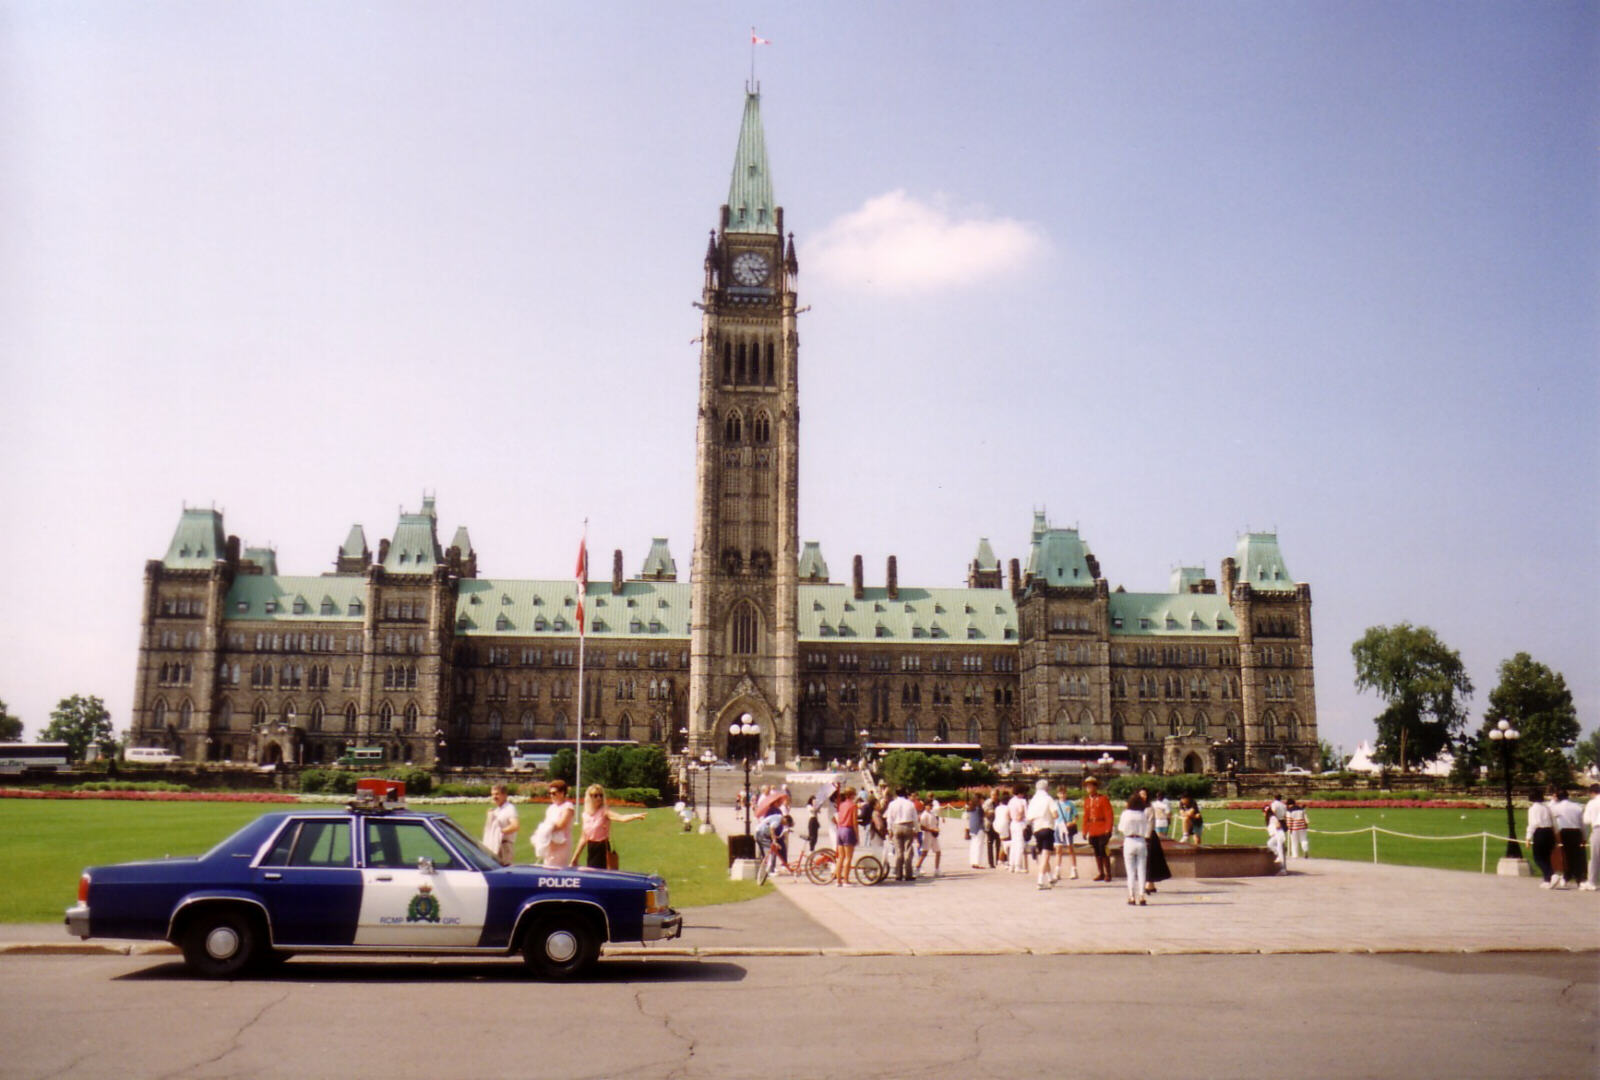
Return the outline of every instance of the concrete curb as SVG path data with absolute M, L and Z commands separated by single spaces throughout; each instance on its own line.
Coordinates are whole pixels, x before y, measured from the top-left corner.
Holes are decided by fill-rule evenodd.
M 1377 947 L 1363 946 L 1339 947 L 1185 947 L 1159 946 L 1139 948 L 1061 946 L 1039 949 L 1020 947 L 966 948 L 886 948 L 745 946 L 662 947 L 606 945 L 602 955 L 617 958 L 727 958 L 816 957 L 847 958 L 899 957 L 1074 956 L 1177 956 L 1436 955 L 1468 955 L 1589 954 L 1600 955 L 1600 949 L 1584 947 L 1507 946 L 1503 947 L 1454 946 Z M 181 954 L 178 948 L 165 942 L 73 943 L 14 942 L 0 944 L 0 955 L 51 955 L 156 956 Z

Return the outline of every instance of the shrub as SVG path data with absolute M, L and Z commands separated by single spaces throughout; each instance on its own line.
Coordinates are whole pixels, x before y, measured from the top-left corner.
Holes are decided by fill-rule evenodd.
M 599 783 L 610 793 L 622 789 L 647 789 L 653 793 L 651 805 L 657 805 L 668 798 L 675 790 L 666 753 L 659 746 L 636 746 L 632 747 L 607 747 L 595 752 L 585 752 L 583 759 L 584 784 Z M 563 749 L 552 756 L 548 771 L 552 779 L 564 779 L 570 786 L 575 778 L 575 753 L 569 749 Z
M 973 762 L 955 755 L 933 756 L 921 751 L 907 750 L 895 750 L 886 755 L 880 763 L 878 773 L 880 779 L 892 789 L 902 786 L 919 791 L 936 789 L 950 791 L 967 786 L 993 784 L 996 775 L 992 767 L 982 762 Z M 963 771 L 965 765 L 971 768 Z
M 1146 788 L 1153 794 L 1159 791 L 1172 800 L 1187 795 L 1197 800 L 1209 798 L 1212 790 L 1212 782 L 1208 777 L 1197 774 L 1176 774 L 1129 774 L 1113 777 L 1106 785 L 1106 793 L 1115 800 L 1124 800 L 1141 788 Z
M 70 790 L 84 792 L 130 791 L 153 792 L 187 792 L 191 790 L 190 786 L 162 781 L 94 781 L 74 785 Z

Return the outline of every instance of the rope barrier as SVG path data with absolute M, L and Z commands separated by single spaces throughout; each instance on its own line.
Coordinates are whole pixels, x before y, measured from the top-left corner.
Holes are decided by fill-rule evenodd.
M 1372 837 L 1372 862 L 1379 863 L 1378 844 L 1378 834 L 1410 840 L 1457 842 L 1479 838 L 1481 843 L 1480 872 L 1487 873 L 1487 851 L 1490 840 L 1501 843 L 1512 841 L 1520 843 L 1525 842 L 1517 838 L 1502 836 L 1492 832 L 1484 831 L 1465 834 L 1443 836 L 1406 833 L 1375 825 L 1355 829 L 1345 830 L 1306 829 L 1308 836 L 1335 837 L 1353 836 L 1370 833 Z M 1222 820 L 1223 830 L 1223 843 L 1228 844 L 1230 826 L 1265 833 L 1269 831 L 1266 826 L 1234 821 L 1228 817 Z

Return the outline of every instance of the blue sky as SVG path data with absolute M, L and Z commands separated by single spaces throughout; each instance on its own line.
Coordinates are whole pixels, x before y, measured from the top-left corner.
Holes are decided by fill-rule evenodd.
M 982 535 L 1002 559 L 1023 558 L 1033 510 L 1081 530 L 1114 588 L 1164 590 L 1173 565 L 1202 563 L 1213 575 L 1245 529 L 1277 529 L 1290 572 L 1313 587 L 1321 734 L 1350 751 L 1381 706 L 1353 690 L 1349 646 L 1371 624 L 1430 624 L 1467 662 L 1481 714 L 1501 661 L 1523 650 L 1567 675 L 1587 731 L 1600 711 L 1600 442 L 1598 13 L 1595 4 L 389 4 L 385 5 L 0 2 L 0 221 L 0 492 L 7 585 L 0 627 L 0 698 L 36 732 L 59 697 L 99 693 L 125 727 L 133 689 L 143 561 L 161 556 L 184 504 L 223 507 L 229 532 L 276 549 L 284 573 L 322 573 L 355 521 L 375 544 L 426 491 L 436 492 L 444 534 L 469 525 L 486 576 L 565 577 L 585 518 L 594 551 L 622 548 L 633 573 L 658 534 L 689 569 L 700 258 L 728 184 L 754 25 L 773 42 L 756 53 L 776 192 L 801 250 L 802 538 L 819 540 L 837 580 L 860 553 L 874 582 L 893 553 L 904 584 L 958 585 Z

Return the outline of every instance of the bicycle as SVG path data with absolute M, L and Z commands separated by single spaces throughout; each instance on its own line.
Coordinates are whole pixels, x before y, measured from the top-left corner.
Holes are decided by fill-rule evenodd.
M 837 876 L 837 853 L 832 849 L 822 848 L 811 854 L 805 861 L 806 876 L 813 884 L 824 885 L 833 883 Z M 888 868 L 880 858 L 868 852 L 855 856 L 850 876 L 857 884 L 869 886 L 881 883 L 887 876 Z
M 808 877 L 813 853 L 803 852 L 793 859 L 786 861 L 776 854 L 770 839 L 763 841 L 759 835 L 757 841 L 759 856 L 756 869 L 756 884 L 763 884 L 780 868 L 797 878 Z

